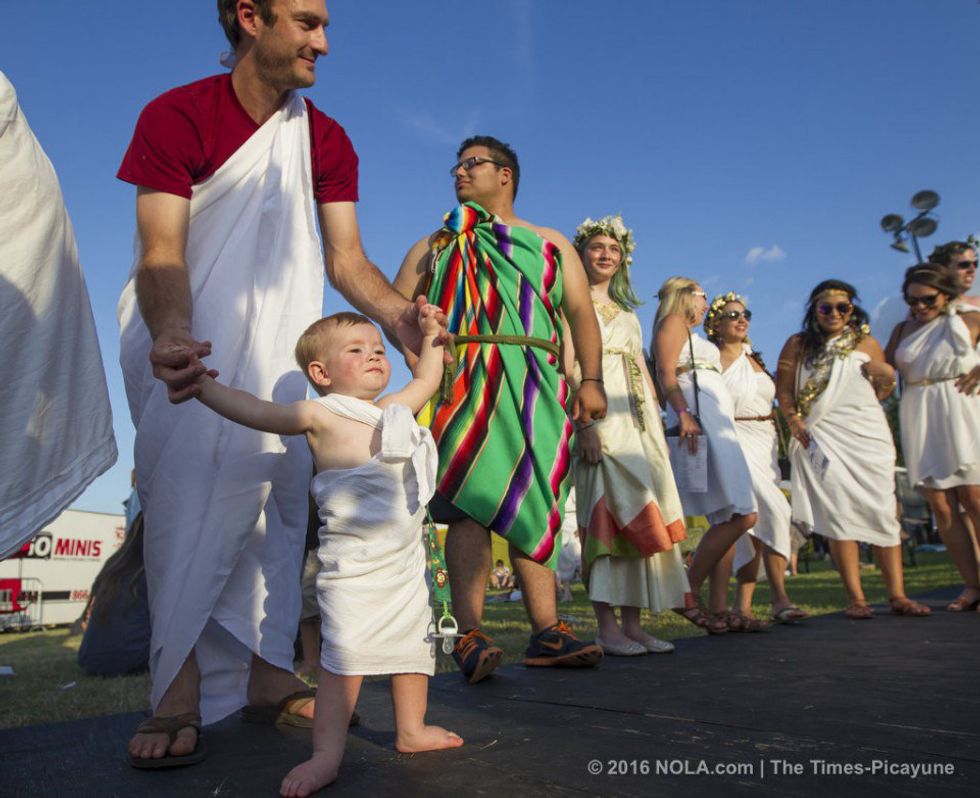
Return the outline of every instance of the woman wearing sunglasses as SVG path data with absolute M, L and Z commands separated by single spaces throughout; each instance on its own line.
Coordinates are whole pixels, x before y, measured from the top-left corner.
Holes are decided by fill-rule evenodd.
M 607 655 L 629 656 L 673 651 L 673 644 L 648 634 L 640 624 L 641 609 L 657 612 L 684 604 L 689 588 L 678 543 L 686 537 L 683 511 L 671 468 L 651 380 L 643 355 L 642 330 L 634 309 L 641 304 L 631 285 L 629 271 L 635 241 L 620 216 L 607 216 L 597 220 L 587 219 L 578 226 L 574 242 L 585 268 L 602 337 L 604 385 L 609 403 L 605 418 L 579 426 L 573 457 L 579 528 L 583 533 L 583 575 L 596 616 L 598 629 L 596 641 Z M 565 367 L 573 386 L 582 374 L 569 345 L 565 345 Z
M 886 361 L 879 343 L 869 334 L 867 313 L 856 304 L 856 291 L 848 282 L 827 279 L 811 292 L 801 331 L 787 341 L 780 355 L 777 373 L 777 397 L 793 437 L 790 447 L 792 470 L 792 513 L 795 521 L 826 538 L 849 599 L 846 617 L 857 620 L 873 618 L 860 582 L 859 542 L 873 545 L 887 586 L 891 613 L 906 616 L 928 616 L 929 608 L 905 597 L 894 484 L 895 446 L 880 400 L 891 394 L 895 387 L 894 370 Z
M 734 612 L 742 617 L 749 630 L 763 628 L 768 625 L 752 616 L 752 600 L 761 562 L 765 568 L 770 587 L 773 620 L 780 623 L 791 623 L 809 617 L 808 613 L 795 606 L 785 591 L 785 570 L 791 551 L 790 534 L 791 508 L 779 487 L 778 444 L 773 407 L 775 385 L 759 354 L 753 351 L 748 335 L 752 315 L 743 297 L 732 291 L 715 298 L 709 307 L 704 327 L 709 338 L 719 349 L 723 378 L 734 403 L 736 433 L 749 468 L 758 509 L 758 521 L 748 535 L 743 535 L 736 543 L 734 565 L 738 585 Z
M 903 293 L 912 317 L 896 326 L 886 349 L 886 358 L 898 368 L 903 378 L 900 417 L 903 450 L 911 484 L 925 496 L 934 514 L 939 534 L 964 580 L 964 591 L 946 609 L 955 613 L 980 606 L 980 583 L 978 565 L 970 534 L 957 508 L 961 506 L 975 529 L 980 528 L 980 398 L 977 394 L 980 381 L 980 358 L 976 350 L 980 328 L 980 313 L 955 310 L 959 287 L 945 266 L 928 263 L 909 268 L 903 284 Z
M 688 573 L 691 590 L 686 606 L 676 610 L 693 623 L 713 634 L 746 630 L 743 618 L 727 612 L 727 591 L 735 542 L 757 523 L 757 514 L 750 473 L 736 435 L 732 399 L 722 379 L 718 348 L 691 330 L 702 324 L 707 308 L 705 292 L 696 281 L 682 277 L 670 277 L 657 292 L 660 302 L 655 319 L 653 349 L 662 399 L 666 404 L 668 428 L 677 428 L 677 438 L 668 437 L 675 474 L 683 467 L 684 458 L 697 453 L 700 440 L 707 447 L 707 490 L 702 492 L 686 488 L 680 480 L 678 485 L 685 515 L 706 517 L 710 526 L 699 543 Z M 701 603 L 700 587 L 711 574 L 709 613 Z

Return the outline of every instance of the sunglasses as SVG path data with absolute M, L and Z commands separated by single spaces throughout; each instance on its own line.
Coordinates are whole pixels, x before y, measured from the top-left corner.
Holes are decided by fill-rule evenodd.
M 972 269 L 976 269 L 978 265 L 978 260 L 965 260 L 957 263 L 957 269 L 962 270 Z
M 751 320 L 752 316 L 752 312 L 747 309 L 743 311 L 737 311 L 733 310 L 722 313 L 719 315 L 719 319 L 725 321 L 736 321 L 742 318 L 744 318 L 747 322 Z
M 933 308 L 935 305 L 940 295 L 938 292 L 932 294 L 915 297 L 906 295 L 905 301 L 908 306 L 912 308 L 921 305 L 927 308 Z
M 490 163 L 500 167 L 506 166 L 506 164 L 487 158 L 476 156 L 472 156 L 461 161 L 455 165 L 450 170 L 450 175 L 455 176 L 457 171 L 461 168 L 465 171 L 468 172 L 477 166 L 483 163 Z
M 836 304 L 826 303 L 822 303 L 816 306 L 817 313 L 824 316 L 829 316 L 835 311 L 842 316 L 846 315 L 853 311 L 853 304 L 846 302 L 841 302 Z

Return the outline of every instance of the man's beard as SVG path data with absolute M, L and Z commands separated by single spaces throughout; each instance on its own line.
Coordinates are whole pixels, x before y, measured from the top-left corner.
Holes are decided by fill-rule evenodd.
M 307 88 L 313 85 L 315 78 L 313 74 L 306 76 L 299 73 L 296 68 L 298 57 L 295 53 L 290 54 L 266 52 L 258 48 L 255 53 L 256 64 L 269 82 L 277 88 L 285 91 L 298 88 Z

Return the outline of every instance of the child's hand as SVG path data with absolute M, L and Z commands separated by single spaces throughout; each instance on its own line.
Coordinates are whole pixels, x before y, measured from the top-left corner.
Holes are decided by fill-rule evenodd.
M 442 312 L 440 308 L 432 304 L 426 304 L 419 307 L 418 318 L 418 324 L 424 336 L 430 336 L 439 334 L 441 332 L 445 331 L 445 327 L 439 323 L 438 317 Z

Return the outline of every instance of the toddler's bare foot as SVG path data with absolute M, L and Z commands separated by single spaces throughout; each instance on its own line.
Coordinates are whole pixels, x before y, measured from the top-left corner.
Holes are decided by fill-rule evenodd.
M 430 726 L 426 725 L 413 732 L 405 732 L 399 731 L 396 736 L 395 748 L 402 753 L 410 753 L 439 750 L 458 747 L 464 745 L 464 740 L 456 733 L 437 726 Z
M 313 756 L 307 761 L 293 768 L 283 779 L 279 793 L 287 798 L 305 798 L 336 780 L 338 773 L 340 758 L 334 754 L 326 752 L 314 752 Z

